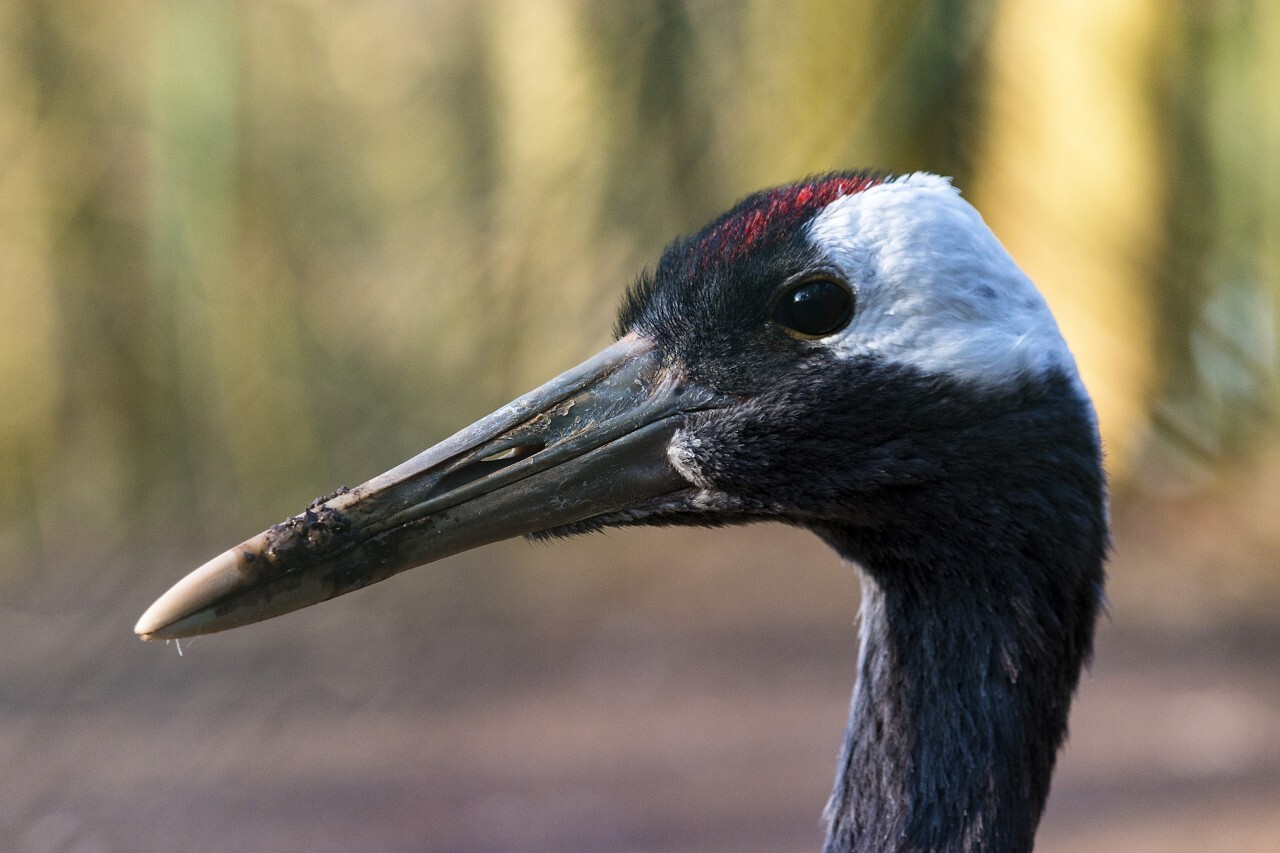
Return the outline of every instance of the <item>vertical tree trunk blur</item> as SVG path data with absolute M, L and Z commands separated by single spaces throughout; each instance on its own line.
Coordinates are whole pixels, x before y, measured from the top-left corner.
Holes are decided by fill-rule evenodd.
M 855 165 L 950 173 L 1049 297 L 1099 403 L 1114 472 L 1157 493 L 1195 493 L 1226 463 L 1275 442 L 1280 111 L 1270 91 L 1280 53 L 1280 12 L 1259 3 L 1080 2 L 869 2 L 587 4 L 570 0 L 403 4 L 30 2 L 0 9 L 0 324 L 0 552 L 18 558 L 78 537 L 100 549 L 137 537 L 223 541 L 339 483 L 362 480 L 604 343 L 620 291 L 664 243 L 759 186 Z M 51 535 L 53 518 L 78 517 L 80 533 Z

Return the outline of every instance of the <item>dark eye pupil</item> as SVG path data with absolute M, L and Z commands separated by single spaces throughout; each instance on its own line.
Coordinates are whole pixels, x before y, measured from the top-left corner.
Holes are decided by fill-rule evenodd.
M 775 308 L 773 319 L 776 323 L 805 335 L 821 336 L 833 333 L 847 324 L 852 317 L 854 305 L 852 295 L 848 289 L 832 281 L 820 280 L 803 283 L 784 294 Z

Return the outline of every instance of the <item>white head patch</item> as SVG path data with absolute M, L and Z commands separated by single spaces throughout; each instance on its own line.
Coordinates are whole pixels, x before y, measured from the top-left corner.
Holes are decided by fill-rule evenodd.
M 871 354 L 930 373 L 948 375 L 993 387 L 1022 377 L 1043 375 L 1054 368 L 1076 377 L 1075 363 L 1042 296 L 997 240 L 976 211 L 945 178 L 916 172 L 837 199 L 816 215 L 808 226 L 810 239 L 844 275 L 856 291 L 857 309 L 850 326 L 826 341 L 839 355 Z

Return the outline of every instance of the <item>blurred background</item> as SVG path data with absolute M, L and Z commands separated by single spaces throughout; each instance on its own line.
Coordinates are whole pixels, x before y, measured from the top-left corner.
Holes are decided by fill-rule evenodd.
M 342 484 L 357 485 L 607 344 L 620 292 L 673 235 L 693 229 L 749 191 L 811 173 L 859 165 L 950 174 L 1050 300 L 1099 407 L 1112 480 L 1116 545 L 1097 661 L 1083 683 L 1040 837 L 1040 850 L 1280 850 L 1280 434 L 1277 430 L 1280 222 L 1280 6 L 1240 0 L 662 2 L 265 0 L 261 2 L 11 0 L 0 6 L 0 748 L 0 848 L 19 851 L 274 850 L 814 850 L 854 675 L 856 574 L 809 535 L 776 526 L 723 531 L 628 531 L 547 545 L 494 545 L 277 621 L 175 647 L 137 643 L 130 629 L 142 609 L 188 569 Z

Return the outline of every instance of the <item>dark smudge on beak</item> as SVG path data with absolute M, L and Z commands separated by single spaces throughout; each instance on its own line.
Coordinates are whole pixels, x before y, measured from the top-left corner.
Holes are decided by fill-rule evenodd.
M 727 401 L 704 388 L 686 383 L 647 339 L 630 334 L 592 358 L 402 464 L 360 486 L 313 502 L 306 510 L 212 559 L 176 584 L 144 613 L 134 630 L 145 639 L 178 638 L 213 632 L 262 620 L 318 603 L 422 564 L 495 541 L 568 525 L 691 488 L 666 458 L 669 443 L 689 413 L 725 406 Z

